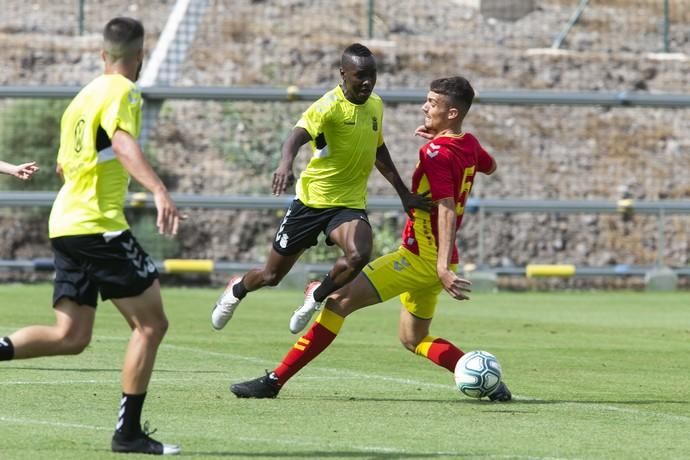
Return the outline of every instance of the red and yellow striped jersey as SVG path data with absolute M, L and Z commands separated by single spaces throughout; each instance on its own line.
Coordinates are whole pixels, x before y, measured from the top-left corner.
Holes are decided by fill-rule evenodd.
M 450 197 L 454 198 L 457 215 L 455 233 L 460 229 L 466 202 L 469 196 L 476 172 L 490 173 L 494 160 L 482 147 L 477 139 L 470 132 L 458 135 L 437 137 L 426 144 L 419 150 L 419 159 L 412 177 L 412 192 L 421 194 L 430 191 L 431 199 L 435 201 Z M 431 213 L 415 209 L 412 219 L 408 219 L 402 235 L 402 246 L 420 257 L 436 260 L 438 252 L 437 208 L 433 208 Z M 457 246 L 454 246 L 451 263 L 457 264 L 459 260 Z

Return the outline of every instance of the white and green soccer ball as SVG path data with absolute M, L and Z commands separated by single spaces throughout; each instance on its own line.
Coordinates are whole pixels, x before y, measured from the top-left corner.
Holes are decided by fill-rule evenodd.
M 486 351 L 471 351 L 462 356 L 456 365 L 454 373 L 455 382 L 459 391 L 472 398 L 482 398 L 492 393 L 497 388 L 501 381 L 502 375 L 502 370 L 500 364 L 494 355 Z

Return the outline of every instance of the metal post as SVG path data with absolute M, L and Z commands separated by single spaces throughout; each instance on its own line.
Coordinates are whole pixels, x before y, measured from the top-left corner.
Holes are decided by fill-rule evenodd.
M 479 210 L 479 221 L 478 256 L 478 266 L 481 267 L 484 265 L 484 235 L 485 215 L 485 211 L 484 207 L 480 205 Z
M 374 0 L 369 0 L 368 5 L 368 35 L 369 39 L 373 39 L 373 30 L 374 24 L 373 26 L 374 10 Z
M 665 243 L 665 212 L 664 208 L 659 209 L 658 229 L 657 256 L 656 264 L 659 268 L 664 265 Z
M 78 22 L 78 27 L 79 35 L 83 35 L 84 33 L 84 6 L 85 0 L 79 0 Z
M 670 35 L 669 30 L 670 26 L 669 11 L 669 0 L 664 0 L 664 12 L 663 29 L 664 51 L 668 53 L 670 50 Z
M 561 32 L 558 36 L 553 43 L 551 47 L 555 49 L 558 49 L 571 29 L 577 22 L 587 6 L 589 0 L 581 0 L 580 4 L 569 20 L 565 28 Z

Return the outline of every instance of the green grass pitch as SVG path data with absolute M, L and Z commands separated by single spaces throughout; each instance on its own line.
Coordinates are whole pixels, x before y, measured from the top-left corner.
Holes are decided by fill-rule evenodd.
M 227 459 L 231 458 L 418 459 L 485 458 L 510 459 L 642 459 L 689 458 L 690 450 L 690 301 L 687 292 L 670 294 L 594 292 L 475 294 L 470 302 L 458 303 L 443 294 L 431 333 L 451 340 L 466 351 L 483 348 L 497 355 L 516 400 L 508 404 L 471 400 L 454 390 L 452 374 L 404 350 L 397 341 L 398 304 L 396 300 L 351 315 L 333 345 L 292 380 L 275 400 L 239 400 L 229 393 L 227 384 L 255 377 L 278 362 L 296 339 L 287 329 L 288 316 L 301 299 L 301 292 L 269 289 L 249 295 L 226 328 L 218 333 L 210 328 L 209 311 L 220 290 L 163 288 L 171 328 L 160 350 L 144 412 L 160 440 L 182 444 L 184 457 Z M 111 303 L 100 304 L 93 341 L 83 355 L 0 363 L 0 459 L 94 459 L 123 457 L 108 452 L 119 400 L 119 369 L 129 330 Z M 52 323 L 49 285 L 0 285 L 0 336 L 29 323 Z

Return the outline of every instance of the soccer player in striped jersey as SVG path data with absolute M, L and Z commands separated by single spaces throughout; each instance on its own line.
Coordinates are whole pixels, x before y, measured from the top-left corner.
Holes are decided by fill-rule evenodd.
M 424 122 L 415 133 L 429 140 L 419 151 L 419 161 L 411 179 L 413 193 L 429 194 L 436 205 L 430 212 L 419 209 L 414 210 L 404 229 L 400 248 L 375 260 L 366 266 L 356 279 L 328 297 L 325 306 L 308 332 L 301 337 L 274 370 L 259 378 L 232 385 L 231 390 L 237 397 L 258 398 L 274 398 L 288 380 L 330 345 L 339 332 L 347 316 L 357 310 L 399 296 L 402 304 L 399 325 L 399 339 L 406 349 L 428 359 L 452 373 L 463 352 L 451 342 L 430 334 L 430 327 L 440 292 L 445 289 L 456 300 L 467 300 L 471 282 L 458 277 L 455 272 L 459 259 L 455 239 L 464 215 L 465 206 L 477 173 L 492 174 L 497 165 L 473 135 L 462 130 L 462 123 L 474 99 L 474 89 L 463 76 L 433 80 L 422 109 L 425 115 Z M 501 383 L 489 398 L 495 401 L 509 401 L 512 396 L 505 383 Z
M 139 422 L 157 351 L 169 325 L 162 304 L 156 266 L 130 232 L 123 209 L 130 175 L 151 192 L 157 209 L 157 224 L 160 234 L 176 235 L 181 217 L 165 186 L 149 164 L 136 140 L 140 133 L 142 100 L 140 91 L 135 84 L 142 65 L 144 30 L 140 21 L 120 16 L 109 21 L 104 28 L 102 56 L 106 71 L 83 88 L 71 102 L 62 116 L 60 146 L 57 159 L 58 171 L 64 181 L 53 205 L 49 220 L 49 234 L 55 259 L 53 303 L 56 321 L 54 326 L 28 326 L 0 339 L 0 361 L 81 353 L 91 341 L 99 292 L 102 300 L 111 299 L 132 330 L 122 369 L 122 394 L 115 431 L 110 445 L 113 452 L 153 454 L 178 454 L 180 447 L 160 443 L 150 437 Z
M 304 302 L 291 317 L 289 325 L 291 332 L 298 333 L 305 327 L 326 297 L 355 278 L 369 261 L 373 244 L 372 233 L 366 212 L 367 186 L 369 177 L 374 165 L 393 186 L 400 197 L 404 208 L 409 213 L 414 208 L 429 209 L 430 205 L 428 198 L 410 192 L 397 172 L 383 138 L 383 104 L 381 98 L 373 92 L 377 77 L 375 60 L 370 50 L 361 44 L 351 44 L 342 54 L 340 72 L 343 82 L 324 95 L 306 110 L 283 145 L 281 162 L 273 177 L 272 190 L 275 195 L 283 193 L 294 180 L 293 163 L 300 147 L 309 141 L 313 155 L 297 184 L 297 196 L 288 209 L 277 230 L 267 262 L 263 268 L 249 271 L 241 277 L 232 277 L 212 311 L 211 323 L 216 330 L 222 329 L 231 318 L 242 299 L 250 292 L 264 287 L 277 285 L 290 270 L 305 250 L 317 244 L 317 237 L 323 232 L 328 245 L 337 245 L 344 252 L 322 282 L 311 283 L 307 288 Z

